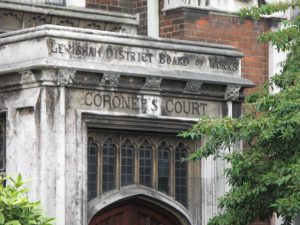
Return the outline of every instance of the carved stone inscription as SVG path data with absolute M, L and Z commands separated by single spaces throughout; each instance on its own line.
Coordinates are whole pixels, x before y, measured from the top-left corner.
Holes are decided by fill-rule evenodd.
M 162 97 L 158 96 L 126 94 L 118 93 L 94 92 L 87 92 L 84 96 L 84 105 L 90 107 L 95 108 L 99 110 L 111 112 L 118 112 L 132 114 L 137 114 L 159 116 L 181 117 L 194 118 L 198 118 L 208 114 L 218 114 L 219 108 L 218 103 L 205 101 L 176 98 Z
M 228 74 L 237 74 L 239 71 L 239 59 L 230 57 L 207 55 L 185 52 L 180 52 L 169 50 L 164 50 L 154 49 L 150 47 L 146 48 L 109 44 L 84 42 L 63 40 L 59 42 L 55 40 L 49 40 L 49 53 L 53 55 L 64 57 L 65 56 L 78 59 L 87 60 L 91 60 L 104 63 L 137 65 L 161 67 L 165 67 L 174 69 L 199 72 L 206 72 L 209 70 L 215 73 L 216 72 Z

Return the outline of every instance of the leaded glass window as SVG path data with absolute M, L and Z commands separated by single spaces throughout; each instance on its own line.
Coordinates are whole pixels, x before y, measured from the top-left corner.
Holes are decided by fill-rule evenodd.
M 133 184 L 134 180 L 134 162 L 135 150 L 133 145 L 129 139 L 127 139 L 123 145 L 121 147 L 121 186 L 125 186 L 128 185 Z
M 152 181 L 152 150 L 151 143 L 148 141 L 143 141 L 145 142 L 141 145 L 139 153 L 139 163 L 140 161 L 139 170 L 140 171 L 139 178 L 139 183 L 142 185 L 146 186 L 151 187 Z
M 187 147 L 192 145 L 194 142 L 190 140 L 183 140 L 171 134 L 147 133 L 130 132 L 110 130 L 101 130 L 89 129 L 88 150 L 88 201 L 106 192 L 117 189 L 121 189 L 129 185 L 142 185 L 153 189 L 157 191 L 174 197 L 179 202 L 187 207 L 188 170 L 187 169 L 188 162 L 182 162 L 182 158 L 187 157 Z
M 176 149 L 175 152 L 175 194 L 176 200 L 185 206 L 187 206 L 187 162 L 182 160 L 183 159 L 187 157 L 187 152 L 185 147 L 183 143 L 180 143 Z
M 5 173 L 6 165 L 6 132 L 6 118 L 2 116 L 1 118 L 0 116 L 0 175 L 3 175 Z
M 92 138 L 89 138 L 88 145 L 88 199 L 90 200 L 96 197 L 97 195 L 97 174 L 98 156 L 98 147 L 97 145 Z
M 116 181 L 115 182 L 116 170 L 116 146 L 111 138 L 110 138 L 104 143 L 103 148 L 103 171 L 102 186 L 103 192 L 104 192 L 115 189 Z
M 166 142 L 163 142 L 159 145 L 158 150 L 158 190 L 160 191 L 168 194 L 169 192 L 169 183 L 170 175 L 169 171 L 170 163 L 169 161 L 170 149 Z

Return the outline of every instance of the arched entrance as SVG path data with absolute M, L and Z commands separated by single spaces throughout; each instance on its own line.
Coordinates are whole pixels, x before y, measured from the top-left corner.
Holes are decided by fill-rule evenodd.
M 178 216 L 173 215 L 164 208 L 150 202 L 137 198 L 132 198 L 112 205 L 97 213 L 90 222 L 89 225 L 183 225 L 177 217 Z

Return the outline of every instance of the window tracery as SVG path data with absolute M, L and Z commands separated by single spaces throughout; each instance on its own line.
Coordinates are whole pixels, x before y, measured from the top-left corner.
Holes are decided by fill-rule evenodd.
M 185 206 L 187 206 L 187 162 L 182 160 L 183 159 L 187 157 L 187 150 L 184 145 L 183 143 L 179 143 L 175 151 L 175 194 L 176 200 L 180 202 Z
M 97 176 L 98 158 L 98 147 L 96 143 L 94 142 L 93 138 L 89 138 L 88 143 L 88 191 L 88 199 L 90 200 L 96 197 L 97 195 Z
M 153 133 L 142 133 L 102 130 L 96 130 L 94 129 L 89 131 L 88 148 L 88 201 L 109 191 L 133 184 L 146 186 L 171 196 L 176 200 L 186 207 L 188 207 L 187 201 L 188 175 L 188 163 L 181 159 L 187 157 L 189 147 L 193 148 L 195 143 L 191 140 L 187 140 L 181 139 L 173 135 Z
M 152 157 L 152 150 L 151 143 L 147 140 L 142 143 L 142 144 L 139 151 L 139 184 L 146 186 L 151 187 L 152 181 Z
M 134 166 L 135 152 L 135 148 L 130 139 L 127 139 L 125 142 L 121 147 L 121 186 L 124 186 L 129 185 L 134 183 Z
M 170 154 L 170 148 L 166 142 L 163 142 L 159 145 L 158 150 L 158 190 L 164 193 L 169 194 L 169 181 L 170 175 L 170 158 L 169 160 Z
M 104 142 L 103 147 L 103 171 L 102 184 L 102 188 L 103 192 L 109 191 L 115 189 L 116 185 L 116 178 L 115 180 L 116 172 L 116 146 L 113 142 L 113 138 L 109 138 Z

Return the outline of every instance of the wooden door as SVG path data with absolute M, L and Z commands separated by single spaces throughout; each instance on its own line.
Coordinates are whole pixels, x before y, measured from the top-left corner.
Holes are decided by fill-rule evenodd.
M 181 225 L 176 219 L 174 215 L 173 216 L 169 213 L 156 205 L 141 201 L 142 200 L 132 200 L 108 208 L 102 211 L 95 216 L 88 225 Z

